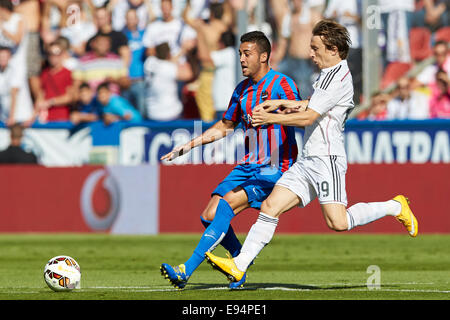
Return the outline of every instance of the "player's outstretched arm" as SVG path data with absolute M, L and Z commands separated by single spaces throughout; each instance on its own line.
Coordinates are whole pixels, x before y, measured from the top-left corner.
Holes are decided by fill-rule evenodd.
M 308 100 L 299 101 L 293 100 L 283 100 L 280 99 L 276 100 L 267 100 L 260 104 L 255 107 L 253 112 L 258 112 L 256 111 L 264 110 L 267 112 L 271 112 L 276 111 L 279 113 L 288 113 L 302 111 L 306 110 L 308 104 Z
M 183 145 L 175 147 L 172 151 L 161 157 L 161 160 L 171 161 L 180 156 L 187 153 L 192 149 L 198 146 L 208 144 L 223 138 L 232 132 L 237 125 L 237 123 L 226 119 L 222 119 L 214 124 L 211 128 L 207 129 L 203 134 L 193 139 L 189 142 Z
M 320 116 L 320 114 L 310 108 L 306 108 L 303 112 L 277 113 L 267 112 L 267 110 L 261 109 L 253 113 L 252 120 L 252 125 L 257 126 L 275 124 L 283 125 L 288 126 L 294 126 L 302 128 L 313 124 Z

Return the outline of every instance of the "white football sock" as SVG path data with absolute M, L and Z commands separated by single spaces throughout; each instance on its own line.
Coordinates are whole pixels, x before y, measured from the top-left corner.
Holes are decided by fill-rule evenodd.
M 379 219 L 387 215 L 394 216 L 398 215 L 401 211 L 401 204 L 394 200 L 383 202 L 358 203 L 347 209 L 348 230 L 350 230 L 357 226 L 361 226 L 369 223 Z
M 258 217 L 257 221 L 251 228 L 242 247 L 240 254 L 233 259 L 238 269 L 245 272 L 250 264 L 260 252 L 271 240 L 275 231 L 278 222 L 278 218 L 274 218 L 261 212 Z

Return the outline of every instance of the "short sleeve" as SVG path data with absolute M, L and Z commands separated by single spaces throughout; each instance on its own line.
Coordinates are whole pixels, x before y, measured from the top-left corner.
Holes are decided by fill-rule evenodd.
M 238 92 L 238 88 L 236 88 L 232 95 L 227 109 L 224 113 L 223 115 L 223 119 L 229 120 L 234 122 L 238 122 L 241 118 L 242 112 L 239 99 L 240 94 Z
M 297 100 L 297 101 L 301 100 L 298 88 L 294 81 L 290 78 L 284 77 L 280 80 L 280 85 L 279 85 L 277 94 L 279 99 L 288 100 Z
M 333 81 L 328 85 L 326 89 L 319 87 L 315 89 L 311 97 L 309 103 L 307 107 L 317 112 L 321 115 L 325 114 L 327 112 L 337 104 L 342 97 L 342 93 L 339 92 L 340 84 L 340 80 L 336 81 Z

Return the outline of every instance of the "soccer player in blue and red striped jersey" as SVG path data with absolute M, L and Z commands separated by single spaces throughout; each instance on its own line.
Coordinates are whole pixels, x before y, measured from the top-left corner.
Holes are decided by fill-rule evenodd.
M 172 266 L 163 262 L 160 273 L 176 287 L 180 289 L 184 288 L 190 276 L 205 258 L 205 253 L 213 250 L 220 243 L 228 250 L 233 257 L 240 253 L 241 245 L 230 224 L 235 215 L 250 207 L 259 209 L 261 204 L 271 192 L 276 182 L 296 161 L 298 152 L 294 128 L 280 125 L 272 124 L 256 127 L 252 126 L 252 116 L 253 108 L 266 100 L 278 99 L 301 100 L 297 86 L 292 79 L 270 68 L 269 61 L 271 50 L 270 42 L 262 32 L 255 31 L 244 34 L 241 38 L 239 53 L 242 72 L 246 78 L 236 88 L 231 98 L 227 111 L 223 114 L 223 118 L 202 134 L 186 144 L 176 148 L 160 159 L 170 161 L 198 146 L 204 145 L 221 139 L 231 133 L 240 124 L 245 132 L 245 150 L 244 157 L 232 171 L 217 187 L 212 193 L 211 199 L 200 218 L 206 229 L 191 257 L 183 264 Z M 245 277 L 238 282 L 230 284 L 230 288 L 236 288 L 242 286 L 245 281 Z

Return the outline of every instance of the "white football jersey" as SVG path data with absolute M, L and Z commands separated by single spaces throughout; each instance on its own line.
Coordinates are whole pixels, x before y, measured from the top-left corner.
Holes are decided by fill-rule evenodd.
M 348 67 L 346 60 L 342 60 L 339 64 L 329 68 L 322 69 L 317 80 L 313 85 L 314 90 L 307 107 L 317 112 L 321 115 L 311 126 L 305 127 L 303 154 L 304 157 L 315 156 L 328 156 L 333 155 L 346 157 L 343 134 L 345 122 L 350 112 L 354 107 L 353 97 L 354 93 L 351 73 Z

